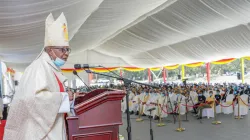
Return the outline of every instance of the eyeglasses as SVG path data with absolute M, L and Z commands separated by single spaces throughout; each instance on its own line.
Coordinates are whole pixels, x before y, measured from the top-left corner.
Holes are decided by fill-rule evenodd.
M 71 49 L 70 48 L 66 48 L 56 47 L 52 47 L 52 49 L 59 49 L 62 53 L 66 54 L 64 53 L 69 53 L 67 54 L 71 53 Z

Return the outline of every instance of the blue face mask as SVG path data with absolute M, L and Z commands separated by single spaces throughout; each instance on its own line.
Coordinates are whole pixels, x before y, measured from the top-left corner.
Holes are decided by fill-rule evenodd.
M 162 92 L 161 96 L 164 97 L 165 96 Z
M 65 63 L 65 61 L 57 57 L 54 61 L 53 61 L 56 66 L 59 67 L 63 66 Z
M 145 94 L 148 95 L 150 94 L 146 92 Z
M 202 94 L 198 94 L 198 96 L 202 96 Z
M 63 66 L 66 62 L 57 56 L 54 52 L 55 51 L 52 51 L 56 57 L 55 61 L 54 59 L 53 62 L 57 67 L 59 67 Z
M 234 91 L 234 94 L 237 94 L 237 91 Z

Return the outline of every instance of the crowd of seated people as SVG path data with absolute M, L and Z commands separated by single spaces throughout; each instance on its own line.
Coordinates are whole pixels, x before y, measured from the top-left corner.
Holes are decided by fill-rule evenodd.
M 237 110 L 238 103 L 237 96 L 241 97 L 239 100 L 241 108 L 239 113 L 242 115 L 247 115 L 248 111 L 248 107 L 250 91 L 250 86 L 246 84 L 235 84 L 232 83 L 228 84 L 216 84 L 212 85 L 202 84 L 189 84 L 185 85 L 181 84 L 173 84 L 157 85 L 160 87 L 155 89 L 148 86 L 143 86 L 135 85 L 131 86 L 129 94 L 129 111 L 127 110 L 126 105 L 126 100 L 124 96 L 121 108 L 122 112 L 131 114 L 153 117 L 155 119 L 159 119 L 159 115 L 162 118 L 166 117 L 170 114 L 177 114 L 183 115 L 187 113 L 187 111 L 192 111 L 197 118 L 197 119 L 201 119 L 203 115 L 203 110 L 211 108 L 213 112 L 216 107 L 217 113 L 221 113 L 228 114 L 233 113 L 233 110 Z M 151 116 L 150 115 L 148 109 L 155 107 L 157 109 L 152 112 Z M 238 113 L 236 111 L 235 115 L 236 117 Z M 178 103 L 180 103 L 180 107 L 178 107 Z M 227 108 L 230 108 L 229 112 Z
M 153 85 L 160 88 L 153 88 L 149 86 L 134 84 L 129 87 L 129 110 L 127 110 L 126 105 L 126 97 L 122 100 L 121 107 L 121 112 L 127 113 L 144 116 L 152 117 L 156 120 L 160 118 L 165 118 L 171 115 L 185 115 L 189 110 L 200 120 L 203 116 L 203 110 L 207 109 L 211 109 L 214 111 L 215 106 L 217 113 L 221 113 L 228 114 L 235 112 L 235 116 L 240 113 L 240 115 L 247 115 L 248 111 L 248 107 L 250 91 L 250 85 L 244 84 L 236 84 L 232 83 L 222 84 L 211 84 L 209 85 L 200 83 L 198 84 L 194 83 L 182 84 L 167 84 Z M 124 90 L 124 85 L 111 85 L 109 86 L 91 86 L 89 90 L 93 90 L 102 88 Z M 76 90 L 79 92 L 87 92 L 87 87 L 80 87 Z M 238 110 L 238 103 L 237 96 L 243 97 L 239 100 L 241 108 L 239 113 Z M 152 108 L 156 108 L 156 110 L 153 110 L 151 116 L 148 110 Z M 180 107 L 178 107 L 178 103 L 180 103 Z

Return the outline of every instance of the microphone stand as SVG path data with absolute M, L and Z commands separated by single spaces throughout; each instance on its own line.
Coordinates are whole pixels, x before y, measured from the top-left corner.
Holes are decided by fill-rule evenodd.
M 187 104 L 189 101 L 190 95 L 190 91 L 186 91 L 189 93 L 187 98 L 185 98 L 186 109 L 185 118 L 187 119 L 181 121 L 187 122 L 189 121 L 188 118 L 188 108 Z
M 153 118 L 149 117 L 150 121 L 150 140 L 153 140 L 154 139 L 153 134 L 152 123 L 152 119 Z M 152 111 L 156 109 L 154 108 L 147 110 L 150 112 L 150 116 L 152 116 Z
M 123 82 L 126 89 L 126 107 L 128 111 L 129 109 L 129 94 L 128 96 L 129 91 L 129 87 L 131 84 L 132 83 L 137 83 L 137 84 L 149 86 L 155 88 L 160 88 L 152 85 L 151 85 L 143 83 L 138 82 L 124 78 L 120 77 L 113 76 L 104 74 L 91 71 L 89 69 L 85 69 L 85 70 L 87 73 L 91 73 L 104 76 L 114 78 L 118 80 L 124 81 Z M 131 124 L 130 115 L 131 114 L 127 113 L 127 130 L 128 140 L 132 140 L 131 129 Z
M 188 108 L 187 103 L 189 100 L 189 95 L 187 100 L 186 98 L 185 101 L 186 107 L 185 120 L 181 120 L 185 122 L 186 122 L 190 121 L 188 119 Z
M 73 74 L 77 76 L 86 87 L 88 90 L 89 91 L 91 91 L 90 87 L 88 86 L 78 74 L 77 71 L 76 72 L 74 69 Z
M 174 122 L 175 125 L 176 122 L 176 118 L 173 108 L 171 100 L 169 96 L 169 93 L 168 95 L 168 102 L 170 105 L 170 109 L 171 109 Z M 170 93 L 168 91 L 166 92 Z M 170 115 L 171 115 L 171 114 L 170 113 Z

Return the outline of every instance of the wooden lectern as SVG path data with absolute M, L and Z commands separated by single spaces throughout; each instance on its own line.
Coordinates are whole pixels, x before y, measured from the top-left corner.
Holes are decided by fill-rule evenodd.
M 68 133 L 69 140 L 119 140 L 119 125 L 122 125 L 121 102 L 126 92 L 120 90 L 102 89 L 98 89 L 88 93 L 84 97 L 79 97 L 75 100 L 75 104 L 74 108 L 75 112 L 75 116 L 67 117 Z

